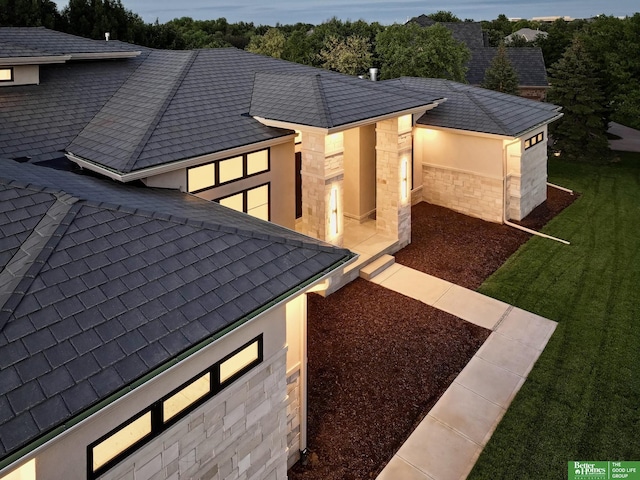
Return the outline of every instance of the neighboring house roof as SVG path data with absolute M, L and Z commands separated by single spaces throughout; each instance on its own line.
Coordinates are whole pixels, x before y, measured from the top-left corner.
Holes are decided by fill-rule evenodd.
M 530 42 L 535 40 L 539 36 L 545 38 L 549 35 L 547 32 L 539 30 L 534 30 L 530 28 L 522 28 L 505 37 L 504 38 L 505 42 L 509 42 L 513 40 L 517 37 L 524 37 L 526 41 Z
M 547 87 L 548 83 L 542 50 L 536 47 L 506 47 L 508 57 L 518 76 L 518 83 L 520 87 L 524 86 Z M 466 77 L 468 82 L 473 85 L 479 85 L 483 83 L 486 70 L 490 67 L 491 63 L 497 52 L 497 48 L 488 48 L 476 49 L 472 50 L 472 57 L 469 63 Z
M 418 120 L 418 124 L 516 137 L 533 128 L 549 122 L 558 117 L 560 107 L 552 104 L 533 101 L 520 97 L 441 79 L 433 79 L 405 77 L 387 81 L 414 91 L 430 95 L 435 93 L 444 94 L 448 101 L 429 111 Z
M 131 57 L 139 54 L 140 47 L 121 42 L 92 40 L 52 30 L 42 27 L 0 27 L 0 57 L 21 57 L 53 55 L 70 55 L 72 59 L 105 58 Z
M 143 189 L 101 179 L 0 159 L 0 286 L 0 460 L 118 391 L 202 341 L 216 337 L 349 260 L 354 254 L 211 203 L 175 191 Z
M 453 38 L 463 43 L 470 49 L 477 48 L 481 48 L 485 46 L 484 36 L 481 23 L 477 22 L 436 22 L 424 14 L 413 18 L 409 22 L 416 23 L 423 27 L 429 27 L 439 23 L 451 31 Z

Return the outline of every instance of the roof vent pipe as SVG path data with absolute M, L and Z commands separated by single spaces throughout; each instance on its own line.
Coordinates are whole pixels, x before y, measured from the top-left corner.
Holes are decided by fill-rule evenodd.
M 108 43 L 110 35 L 110 33 L 109 32 L 105 32 L 105 39 Z
M 376 68 L 371 68 L 369 69 L 370 79 L 372 81 L 377 81 L 378 69 Z

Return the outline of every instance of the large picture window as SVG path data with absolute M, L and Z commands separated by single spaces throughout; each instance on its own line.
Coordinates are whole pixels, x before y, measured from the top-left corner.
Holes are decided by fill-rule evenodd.
M 263 338 L 262 334 L 237 349 L 166 396 L 143 410 L 133 417 L 87 447 L 88 476 L 92 479 L 97 478 L 134 451 L 154 438 L 245 374 L 263 361 Z M 16 480 L 23 478 L 18 476 Z
M 222 205 L 237 211 L 243 212 L 266 221 L 270 221 L 270 184 L 268 183 L 256 187 L 232 194 L 232 195 L 214 200 Z
M 187 190 L 191 193 L 199 192 L 266 172 L 270 171 L 270 149 L 266 149 L 226 159 L 216 161 L 208 164 L 190 168 L 187 169 Z

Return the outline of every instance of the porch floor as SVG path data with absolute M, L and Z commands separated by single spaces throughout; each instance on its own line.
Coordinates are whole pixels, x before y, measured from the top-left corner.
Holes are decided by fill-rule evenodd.
M 347 268 L 345 273 L 357 268 L 359 270 L 376 259 L 385 254 L 394 252 L 397 247 L 398 243 L 397 239 L 389 237 L 377 232 L 376 227 L 376 221 L 372 219 L 361 223 L 359 221 L 345 217 L 344 222 L 343 246 L 351 251 L 360 255 L 359 259 L 354 264 Z

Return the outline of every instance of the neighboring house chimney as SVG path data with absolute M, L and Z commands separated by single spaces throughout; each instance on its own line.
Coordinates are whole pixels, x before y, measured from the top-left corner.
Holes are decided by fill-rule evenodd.
M 110 35 L 110 33 L 109 32 L 105 32 L 105 39 L 108 43 Z
M 371 68 L 369 69 L 370 79 L 372 81 L 377 81 L 378 69 L 376 68 Z

